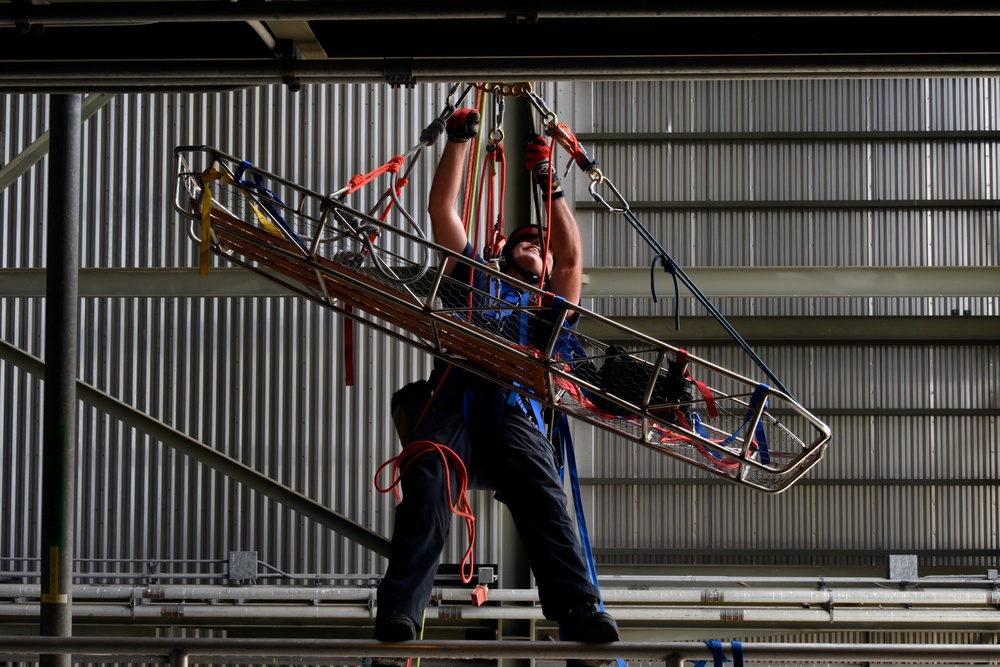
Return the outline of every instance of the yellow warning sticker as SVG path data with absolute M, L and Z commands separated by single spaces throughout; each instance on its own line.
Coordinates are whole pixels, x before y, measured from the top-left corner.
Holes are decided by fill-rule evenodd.
M 59 567 L 60 551 L 58 546 L 49 546 L 49 555 L 48 592 L 41 594 L 40 598 L 42 603 L 64 604 L 68 602 L 68 594 L 59 594 Z

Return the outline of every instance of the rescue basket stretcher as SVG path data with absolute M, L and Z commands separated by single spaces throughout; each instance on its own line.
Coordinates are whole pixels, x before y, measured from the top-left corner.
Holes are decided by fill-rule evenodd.
M 496 292 L 475 289 L 444 274 L 442 257 L 450 257 L 498 279 L 515 282 L 497 270 L 433 244 L 400 206 L 389 202 L 386 212 L 402 218 L 412 230 L 347 206 L 339 194 L 322 195 L 207 146 L 179 146 L 175 151 L 177 165 L 174 204 L 177 211 L 191 221 L 191 238 L 202 246 L 202 272 L 207 272 L 209 253 L 246 268 L 343 315 L 536 400 L 546 406 L 741 485 L 774 494 L 788 488 L 821 460 L 830 440 L 830 428 L 783 391 L 727 370 L 577 305 L 573 310 L 613 334 L 613 346 L 564 326 L 568 311 L 561 298 L 526 284 L 518 284 L 532 295 L 530 303 L 508 303 Z M 500 325 L 511 312 L 522 325 L 513 334 Z

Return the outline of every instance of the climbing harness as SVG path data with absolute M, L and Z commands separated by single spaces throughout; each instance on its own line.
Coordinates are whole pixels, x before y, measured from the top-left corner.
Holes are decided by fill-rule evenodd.
M 786 490 L 823 458 L 830 439 L 830 428 L 801 405 L 745 343 L 640 222 L 615 185 L 529 84 L 483 84 L 452 87 L 442 111 L 423 131 L 418 144 L 373 170 L 356 176 L 330 195 L 312 190 L 208 146 L 178 146 L 175 209 L 191 221 L 190 236 L 205 252 L 201 270 L 208 270 L 208 253 L 256 272 L 306 298 L 500 386 L 545 408 L 590 424 L 649 449 L 676 458 L 729 481 L 772 494 Z M 738 341 L 766 375 L 764 381 L 738 374 L 573 303 L 581 324 L 575 332 L 564 327 L 570 306 L 543 286 L 522 282 L 498 271 L 504 240 L 502 198 L 489 201 L 489 192 L 503 191 L 502 97 L 522 94 L 540 114 L 542 133 L 551 140 L 553 172 L 558 149 L 589 178 L 589 194 L 613 215 L 623 215 L 638 235 L 653 249 L 654 261 L 683 283 Z M 477 100 L 493 98 L 496 112 L 481 148 L 485 162 L 467 199 L 471 241 L 486 263 L 433 244 L 399 198 L 417 159 L 445 133 L 447 120 L 473 91 Z M 443 273 L 444 259 L 489 278 L 483 289 Z M 490 327 L 489 311 L 511 310 L 521 324 L 516 337 L 503 327 Z M 375 206 L 364 211 L 351 205 L 352 195 L 366 188 L 382 190 Z M 497 289 L 506 281 L 528 296 L 526 303 L 506 303 Z

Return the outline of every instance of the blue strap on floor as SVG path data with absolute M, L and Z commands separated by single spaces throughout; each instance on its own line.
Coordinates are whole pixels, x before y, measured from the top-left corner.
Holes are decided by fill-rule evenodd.
M 569 470 L 575 512 L 586 565 L 592 584 L 600 591 L 595 561 L 585 517 L 578 473 L 568 417 L 566 414 L 561 414 L 553 431 L 553 435 L 558 441 L 566 464 L 565 468 Z M 605 610 L 602 596 L 599 596 L 598 607 L 601 612 Z M 618 667 L 625 667 L 625 661 L 620 658 L 616 660 Z M 562 469 L 559 474 L 562 478 Z
M 733 660 L 728 659 L 725 655 L 721 642 L 717 640 L 707 640 L 706 644 L 712 652 L 714 667 L 723 667 L 726 663 L 733 662 L 734 667 L 744 667 L 742 643 L 738 641 L 732 641 L 731 645 L 733 656 Z M 706 667 L 709 660 L 691 660 L 695 667 Z

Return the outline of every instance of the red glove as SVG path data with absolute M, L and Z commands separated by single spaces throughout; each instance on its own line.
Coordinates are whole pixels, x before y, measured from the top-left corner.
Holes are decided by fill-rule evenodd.
M 473 108 L 463 108 L 455 111 L 447 120 L 446 129 L 449 141 L 458 142 L 465 142 L 478 135 L 480 126 L 480 116 L 478 111 Z
M 525 168 L 533 172 L 536 183 L 544 188 L 549 187 L 555 188 L 560 183 L 553 173 L 550 182 L 550 160 L 551 152 L 550 147 L 543 137 L 537 134 L 528 134 L 522 146 L 525 152 Z

